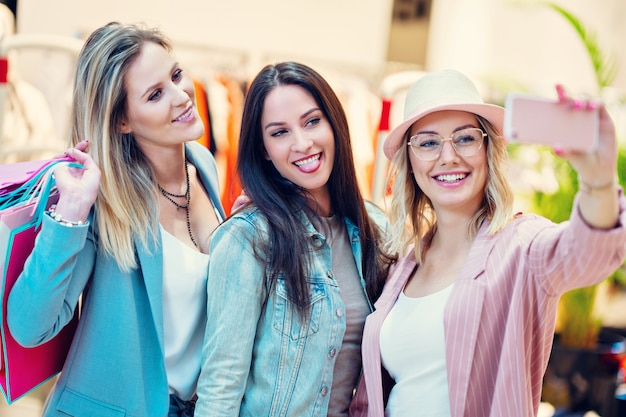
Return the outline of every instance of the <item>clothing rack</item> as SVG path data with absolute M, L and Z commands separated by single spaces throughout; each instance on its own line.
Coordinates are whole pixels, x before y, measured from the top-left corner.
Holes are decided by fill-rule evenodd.
M 250 61 L 250 57 L 246 51 L 233 48 L 215 46 L 198 42 L 181 40 L 172 40 L 174 55 L 178 57 L 183 65 L 192 71 L 193 76 L 201 78 L 217 72 L 244 82 L 248 80 L 248 66 Z
M 218 168 L 222 205 L 228 214 L 235 199 L 242 189 L 235 171 L 241 117 L 244 97 L 249 79 L 248 67 L 249 63 L 249 55 L 246 51 L 225 47 L 219 47 L 192 41 L 172 40 L 174 55 L 188 74 L 195 80 L 198 109 L 202 117 L 208 119 L 207 123 L 210 148 L 215 157 Z
M 375 163 L 372 193 L 372 201 L 381 205 L 385 198 L 385 187 L 387 182 L 389 162 L 384 154 L 383 149 L 384 141 L 392 128 L 401 123 L 403 116 L 404 99 L 410 86 L 422 76 L 427 73 L 422 71 L 414 70 L 408 70 L 390 74 L 383 79 L 380 85 L 380 93 L 382 102 L 381 117 L 376 148 L 376 159 Z
M 17 60 L 21 52 L 29 50 L 35 51 L 39 50 L 47 52 L 51 51 L 64 53 L 73 58 L 77 57 L 83 45 L 82 40 L 67 36 L 44 34 L 10 34 L 3 37 L 0 42 L 0 134 L 3 134 L 6 111 L 5 105 L 11 84 L 22 78 L 15 68 L 19 67 Z M 52 139 L 44 144 L 35 145 L 26 143 L 13 146 L 6 146 L 0 138 L 0 161 L 10 154 L 24 157 L 43 152 L 58 152 L 58 146 L 55 147 Z M 41 69 L 46 68 L 46 63 L 42 63 Z

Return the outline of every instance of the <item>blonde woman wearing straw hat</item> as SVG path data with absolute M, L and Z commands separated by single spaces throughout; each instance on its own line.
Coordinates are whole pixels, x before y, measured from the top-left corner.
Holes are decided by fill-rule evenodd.
M 626 254 L 626 201 L 615 181 L 617 170 L 617 147 L 613 123 L 602 104 L 574 102 L 559 89 L 559 99 L 583 111 L 600 105 L 599 145 L 587 153 L 555 150 L 557 154 L 569 160 L 586 186 L 577 196 L 570 220 L 557 225 L 537 215 L 512 214 L 513 196 L 505 174 L 506 144 L 501 135 L 505 109 L 484 103 L 473 83 L 458 71 L 444 70 L 421 77 L 407 93 L 404 121 L 390 133 L 384 144 L 385 155 L 392 160 L 395 175 L 391 212 L 393 249 L 405 254 L 392 268 L 384 289 L 365 325 L 362 350 L 364 372 L 351 406 L 351 416 L 491 417 L 536 415 L 540 401 L 542 380 L 550 353 L 558 299 L 565 291 L 599 282 L 618 267 Z

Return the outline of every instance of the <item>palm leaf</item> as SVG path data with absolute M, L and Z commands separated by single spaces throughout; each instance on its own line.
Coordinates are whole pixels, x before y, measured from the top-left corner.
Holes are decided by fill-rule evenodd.
M 550 2 L 544 2 L 545 5 L 558 13 L 569 22 L 578 35 L 586 49 L 592 64 L 596 78 L 597 84 L 601 89 L 612 84 L 617 74 L 617 62 L 614 56 L 606 57 L 605 54 L 598 44 L 596 34 L 587 30 L 580 20 L 574 15 L 557 4 Z

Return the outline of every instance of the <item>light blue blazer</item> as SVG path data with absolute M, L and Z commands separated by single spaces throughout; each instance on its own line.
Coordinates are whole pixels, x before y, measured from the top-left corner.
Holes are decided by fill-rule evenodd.
M 139 243 L 135 245 L 139 267 L 127 273 L 120 270 L 115 260 L 105 255 L 97 246 L 97 237 L 91 227 L 63 227 L 46 216 L 35 247 L 9 297 L 7 318 L 10 330 L 17 341 L 26 346 L 35 346 L 55 336 L 72 318 L 82 293 L 80 323 L 61 375 L 46 404 L 43 416 L 162 417 L 167 415 L 169 404 L 168 384 L 164 360 L 162 294 L 162 254 L 160 235 L 154 247 L 145 250 Z M 196 166 L 201 180 L 213 203 L 225 217 L 220 203 L 216 164 L 208 149 L 192 141 L 186 145 L 186 157 Z

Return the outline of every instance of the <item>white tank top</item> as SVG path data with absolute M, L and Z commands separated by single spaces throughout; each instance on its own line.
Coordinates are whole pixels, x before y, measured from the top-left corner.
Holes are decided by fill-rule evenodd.
M 161 227 L 163 255 L 163 312 L 165 363 L 170 393 L 176 395 L 184 400 L 189 400 L 194 396 L 201 365 L 201 352 L 206 323 L 207 284 L 209 256 L 187 246 Z
M 385 414 L 388 417 L 450 417 L 450 412 L 446 364 L 443 315 L 446 302 L 454 285 L 450 286 L 434 294 L 417 298 L 409 298 L 402 291 L 398 299 L 381 327 L 380 344 L 382 363 L 396 383 L 390 394 Z

